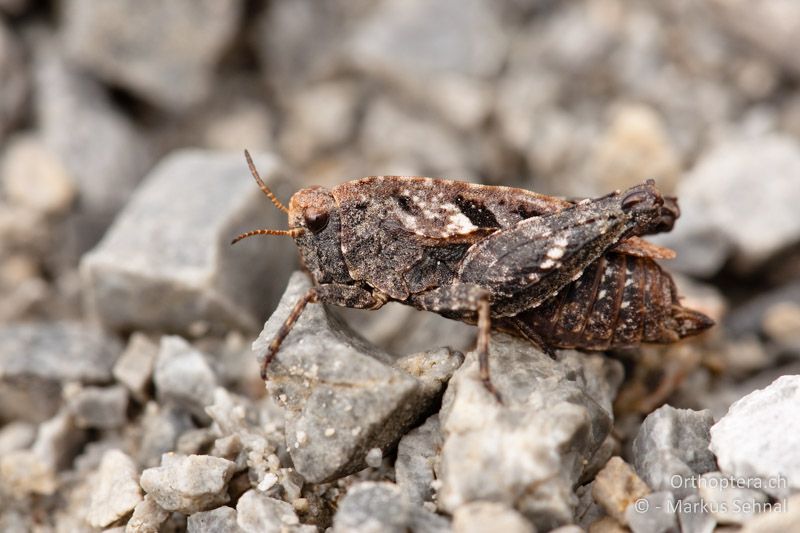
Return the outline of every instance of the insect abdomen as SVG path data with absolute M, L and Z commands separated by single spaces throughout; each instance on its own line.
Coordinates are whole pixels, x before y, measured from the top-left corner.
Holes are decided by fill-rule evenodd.
M 554 297 L 537 307 L 517 315 L 514 319 L 522 322 L 524 327 L 532 329 L 548 346 L 559 348 L 573 348 L 595 350 L 634 346 L 643 343 L 669 343 L 698 333 L 710 327 L 714 323 L 703 314 L 681 306 L 673 280 L 653 259 L 611 252 L 591 264 L 578 279 L 570 283 Z

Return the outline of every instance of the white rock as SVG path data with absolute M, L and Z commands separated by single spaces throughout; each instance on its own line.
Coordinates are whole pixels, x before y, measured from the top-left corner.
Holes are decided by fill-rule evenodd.
M 115 379 L 124 385 L 138 401 L 143 402 L 147 399 L 147 388 L 153 373 L 156 359 L 159 351 L 158 346 L 143 334 L 137 332 L 131 336 L 125 349 L 118 359 L 112 371 Z
M 501 531 L 505 533 L 532 533 L 536 531 L 532 524 L 525 519 L 519 512 L 503 504 L 494 502 L 474 502 L 460 507 L 454 512 L 453 527 L 453 533 L 479 533 L 489 531 Z
M 161 525 L 168 519 L 170 513 L 159 506 L 155 501 L 151 495 L 145 495 L 143 500 L 135 507 L 133 514 L 127 524 L 125 529 L 125 533 L 158 533 Z
M 91 526 L 99 528 L 107 527 L 132 511 L 142 499 L 142 495 L 138 480 L 139 475 L 137 466 L 131 458 L 120 450 L 113 449 L 104 453 L 97 475 L 97 479 L 92 485 L 92 495 L 87 520 Z
M 717 458 L 720 470 L 724 473 L 749 482 L 749 488 L 759 489 L 777 498 L 787 497 L 790 492 L 800 490 L 800 418 L 797 407 L 800 402 L 800 375 L 787 375 L 779 378 L 764 389 L 753 392 L 733 404 L 726 415 L 712 427 L 710 448 Z
M 250 490 L 241 496 L 237 504 L 237 522 L 240 528 L 246 533 L 311 533 L 316 532 L 316 528 L 312 526 L 301 525 L 294 509 L 289 503 L 269 497 L 254 490 Z

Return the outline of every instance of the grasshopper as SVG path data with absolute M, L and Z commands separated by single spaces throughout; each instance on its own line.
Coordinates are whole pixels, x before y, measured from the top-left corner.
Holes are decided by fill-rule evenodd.
M 476 325 L 480 377 L 486 389 L 500 401 L 500 396 L 491 381 L 489 367 L 489 340 L 492 327 L 520 335 L 551 356 L 556 346 L 599 350 L 648 342 L 671 342 L 706 329 L 713 322 L 700 313 L 681 307 L 671 279 L 653 260 L 671 253 L 638 237 L 670 230 L 679 214 L 676 199 L 662 196 L 652 181 L 598 198 L 572 202 L 521 189 L 422 177 L 375 176 L 349 181 L 329 189 L 317 186 L 302 189 L 292 196 L 287 209 L 262 181 L 248 152 L 244 153 L 253 178 L 273 204 L 288 215 L 288 230 L 261 229 L 240 234 L 233 242 L 255 235 L 283 235 L 292 237 L 300 251 L 302 263 L 313 279 L 313 287 L 300 299 L 267 348 L 260 373 L 266 381 L 268 366 L 308 303 L 324 303 L 360 309 L 378 309 L 390 300 Z

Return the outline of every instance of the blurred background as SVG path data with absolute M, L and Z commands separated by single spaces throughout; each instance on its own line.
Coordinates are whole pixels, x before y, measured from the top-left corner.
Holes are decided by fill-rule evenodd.
M 653 177 L 663 191 L 679 196 L 683 214 L 673 233 L 653 239 L 678 251 L 679 257 L 664 266 L 676 274 L 686 304 L 712 316 L 721 324 L 693 346 L 642 349 L 642 365 L 631 371 L 616 406 L 621 413 L 646 413 L 671 395 L 671 403 L 724 413 L 730 402 L 781 374 L 800 372 L 800 197 L 800 4 L 795 0 L 727 0 L 654 2 L 645 0 L 169 0 L 0 0 L 0 425 L 0 453 L 31 445 L 39 423 L 63 412 L 70 383 L 125 383 L 124 395 L 100 401 L 116 405 L 119 417 L 87 425 L 119 436 L 128 422 L 135 432 L 154 388 L 149 383 L 159 333 L 179 333 L 204 350 L 218 382 L 253 398 L 265 394 L 248 345 L 279 298 L 297 258 L 291 243 L 280 239 L 250 239 L 231 249 L 226 245 L 237 232 L 260 227 L 285 228 L 286 220 L 254 187 L 241 151 L 252 151 L 262 173 L 283 201 L 307 184 L 331 185 L 366 175 L 420 175 L 524 187 L 543 193 L 573 197 L 597 196 Z M 348 315 L 367 337 L 399 354 L 443 344 L 469 348 L 473 328 L 406 309 L 388 308 L 367 318 L 360 312 Z M 150 353 L 150 368 L 135 383 L 112 366 L 127 342 L 127 354 Z M 21 492 L 53 493 L 52 481 L 23 481 Z M 175 437 L 137 459 L 146 466 L 175 445 Z M 673 378 L 683 387 L 646 390 Z M 48 460 L 69 465 L 78 451 Z M 81 432 L 80 446 L 98 436 Z

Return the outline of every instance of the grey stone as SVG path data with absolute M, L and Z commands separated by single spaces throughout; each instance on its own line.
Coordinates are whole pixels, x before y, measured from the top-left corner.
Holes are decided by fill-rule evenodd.
M 73 460 L 78 454 L 86 441 L 86 432 L 77 426 L 74 418 L 67 409 L 62 409 L 56 416 L 40 424 L 37 436 L 31 448 L 32 452 L 55 470 L 65 469 L 72 464 Z
M 68 408 L 75 418 L 76 426 L 83 428 L 111 429 L 123 427 L 127 420 L 128 392 L 122 385 L 107 387 L 82 387 L 76 392 L 67 394 Z
M 443 73 L 460 73 L 468 76 L 491 77 L 499 72 L 505 57 L 508 36 L 501 27 L 497 12 L 490 3 L 480 0 L 449 0 L 433 3 L 417 0 L 407 1 L 389 0 L 379 4 L 354 31 L 346 51 L 348 59 L 371 74 L 388 77 L 393 80 L 415 80 L 419 82 Z M 446 25 L 439 24 L 443 20 L 449 21 Z
M 125 1 L 97 6 L 86 0 L 69 0 L 64 7 L 64 32 L 66 47 L 74 58 L 100 76 L 170 110 L 183 110 L 202 101 L 210 92 L 216 63 L 235 36 L 243 7 L 242 0 L 220 3 L 212 1 L 181 1 L 172 3 Z
M 768 500 L 767 495 L 760 491 L 742 486 L 738 486 L 739 482 L 735 479 L 718 472 L 711 472 L 702 475 L 698 481 L 699 494 L 719 524 L 736 524 L 740 525 L 746 522 L 763 509 Z
M 35 59 L 36 86 L 35 104 L 44 143 L 59 159 L 78 191 L 80 211 L 90 218 L 92 237 L 96 238 L 117 211 L 125 202 L 152 162 L 150 148 L 141 133 L 128 118 L 115 108 L 103 87 L 64 59 L 54 43 L 46 43 L 37 53 Z M 79 243 L 79 252 L 84 250 L 91 243 Z
M 146 405 L 141 421 L 141 437 L 137 457 L 138 462 L 146 467 L 159 465 L 162 455 L 174 449 L 180 435 L 186 431 L 194 428 L 189 413 L 175 406 L 161 406 L 154 402 L 150 402 Z
M 585 530 L 589 529 L 590 525 L 606 516 L 604 508 L 595 501 L 592 494 L 594 482 L 593 481 L 584 485 L 577 487 L 575 491 L 578 501 L 574 514 L 574 520 L 576 524 Z
M 745 271 L 752 270 L 781 250 L 800 240 L 800 221 L 793 208 L 800 200 L 800 188 L 796 187 L 795 177 L 800 171 L 800 145 L 793 139 L 785 136 L 771 135 L 755 139 L 742 139 L 721 144 L 706 154 L 678 186 L 677 194 L 681 202 L 682 218 L 672 232 L 659 237 L 654 241 L 675 249 L 678 255 L 671 268 L 698 275 L 709 275 L 717 271 L 731 254 L 736 266 Z M 742 190 L 753 191 L 747 195 L 740 194 Z M 762 180 L 765 175 L 771 176 L 769 180 Z
M 162 458 L 162 466 L 147 469 L 142 472 L 140 480 L 141 486 L 163 509 L 188 514 L 213 508 L 229 501 L 227 487 L 235 469 L 235 463 L 221 458 L 202 455 L 189 455 L 165 454 Z
M 395 466 L 396 482 L 411 503 L 415 505 L 420 505 L 426 501 L 432 501 L 434 493 L 432 484 L 436 478 L 434 467 L 443 443 L 439 421 L 437 413 L 428 418 L 425 423 L 411 431 L 399 441 Z
M 99 245 L 82 259 L 81 268 L 88 306 L 99 320 L 111 328 L 169 331 L 188 333 L 199 323 L 204 323 L 210 333 L 226 331 L 231 328 L 257 330 L 256 318 L 278 299 L 273 290 L 279 286 L 295 256 L 290 243 L 280 238 L 246 240 L 231 249 L 230 240 L 240 232 L 259 227 L 281 228 L 286 224 L 280 212 L 270 205 L 248 175 L 246 163 L 240 154 L 188 151 L 177 152 L 162 161 L 143 182 Z M 254 160 L 261 174 L 272 181 L 278 171 L 276 158 L 258 155 Z
M 125 533 L 159 533 L 161 525 L 168 519 L 170 513 L 159 506 L 151 495 L 145 495 L 143 500 L 136 506 L 132 515 L 125 528 Z
M 681 533 L 711 533 L 716 529 L 717 522 L 704 503 L 699 494 L 692 494 L 682 499 L 679 503 L 680 508 L 678 516 Z
M 34 424 L 22 421 L 14 421 L 6 424 L 0 429 L 0 456 L 16 450 L 20 450 L 28 447 L 32 444 L 36 436 L 37 428 Z
M 435 513 L 424 507 L 412 506 L 409 526 L 409 530 L 418 533 L 451 533 L 452 529 L 451 522 L 445 517 Z
M 654 491 L 673 491 L 677 497 L 687 496 L 695 492 L 697 476 L 716 469 L 716 462 L 713 454 L 708 450 L 709 430 L 714 421 L 710 411 L 698 411 L 678 409 L 665 405 L 648 415 L 639 430 L 633 444 L 633 458 L 637 473 Z
M 216 385 L 216 378 L 202 353 L 196 350 L 186 341 L 182 338 L 177 336 L 163 336 L 161 341 L 154 372 L 154 380 L 158 399 L 163 403 L 170 403 L 186 410 L 203 421 L 208 421 L 208 417 L 204 408 L 213 402 L 213 396 Z
M 242 531 L 246 533 L 315 533 L 317 529 L 313 526 L 301 525 L 293 507 L 288 503 L 262 494 L 255 490 L 248 490 L 239 500 L 237 504 L 237 522 Z
M 376 533 L 380 532 L 393 533 L 403 533 L 408 531 L 412 513 L 410 503 L 399 488 L 394 484 L 386 482 L 363 482 L 351 487 L 340 503 L 333 522 L 333 533 Z
M 747 335 L 757 335 L 763 332 L 763 327 L 771 310 L 778 306 L 800 306 L 800 281 L 791 281 L 770 291 L 760 293 L 750 300 L 732 309 L 730 313 L 726 316 L 725 325 L 733 335 L 739 337 Z
M 487 531 L 501 531 L 511 533 L 532 533 L 536 531 L 532 524 L 522 515 L 511 507 L 501 503 L 480 501 L 467 504 L 456 509 L 453 520 L 453 533 L 479 533 Z
M 98 471 L 96 480 L 92 483 L 92 493 L 87 520 L 92 527 L 105 528 L 132 512 L 143 499 L 138 480 L 139 475 L 137 466 L 131 458 L 120 450 L 112 449 L 104 454 Z
M 800 495 L 793 495 L 792 497 L 776 502 L 762 513 L 744 525 L 740 531 L 743 533 L 784 533 L 795 530 L 800 520 Z
M 29 88 L 29 81 L 22 48 L 16 37 L 10 30 L 3 19 L 0 23 L 0 141 L 4 138 L 6 133 L 17 123 L 25 109 L 25 105 Z
M 440 418 L 444 438 L 439 475 L 443 485 L 437 497 L 440 507 L 451 512 L 470 501 L 491 500 L 515 507 L 539 529 L 549 529 L 572 522 L 577 499 L 572 491 L 590 458 L 603 443 L 610 430 L 612 417 L 607 410 L 621 376 L 620 364 L 601 356 L 563 352 L 557 362 L 539 352 L 528 342 L 502 334 L 493 334 L 490 345 L 492 380 L 504 399 L 504 405 L 499 405 L 483 386 L 478 376 L 476 353 L 471 352 L 451 381 L 444 398 Z
M 393 368 L 390 356 L 365 342 L 328 314 L 321 305 L 310 304 L 283 343 L 281 349 L 269 369 L 268 390 L 286 406 L 286 442 L 295 467 L 306 480 L 316 483 L 332 480 L 363 469 L 367 452 L 373 448 L 389 449 L 426 412 L 438 395 L 444 382 L 460 362 L 460 354 L 444 350 L 432 351 L 425 355 L 412 355 L 400 361 Z M 299 297 L 308 290 L 310 282 L 305 274 L 297 273 L 291 279 L 278 308 L 266 324 L 253 349 L 261 356 Z
M 148 386 L 152 377 L 156 359 L 159 351 L 158 345 L 150 340 L 146 335 L 137 332 L 132 334 L 124 351 L 117 361 L 113 369 L 114 378 L 125 386 L 136 400 L 143 403 L 148 399 Z
M 800 434 L 800 418 L 796 407 L 800 397 L 800 375 L 787 375 L 777 379 L 767 387 L 749 394 L 733 404 L 726 415 L 712 427 L 710 449 L 716 455 L 720 471 L 732 477 L 752 481 L 750 488 L 762 490 L 777 498 L 787 497 L 790 492 L 800 489 L 800 446 L 797 439 Z
M 629 505 L 650 493 L 650 489 L 639 477 L 630 465 L 619 457 L 612 457 L 605 466 L 597 475 L 593 483 L 592 496 L 597 503 L 603 506 L 607 514 L 623 525 L 626 525 L 625 511 Z
M 121 349 L 119 342 L 95 328 L 72 322 L 33 323 L 13 324 L 0 327 L 0 420 L 15 419 L 41 421 L 53 415 L 60 404 L 60 390 L 63 383 L 74 381 L 87 384 L 111 381 L 111 369 Z
M 187 529 L 188 533 L 239 533 L 243 530 L 237 525 L 237 513 L 235 509 L 226 506 L 222 506 L 213 510 L 196 513 L 188 517 L 187 524 Z
M 633 533 L 678 533 L 678 527 L 675 496 L 670 492 L 666 491 L 652 493 L 638 500 L 629 506 L 626 515 L 628 526 Z M 646 502 L 644 508 L 642 502 Z

